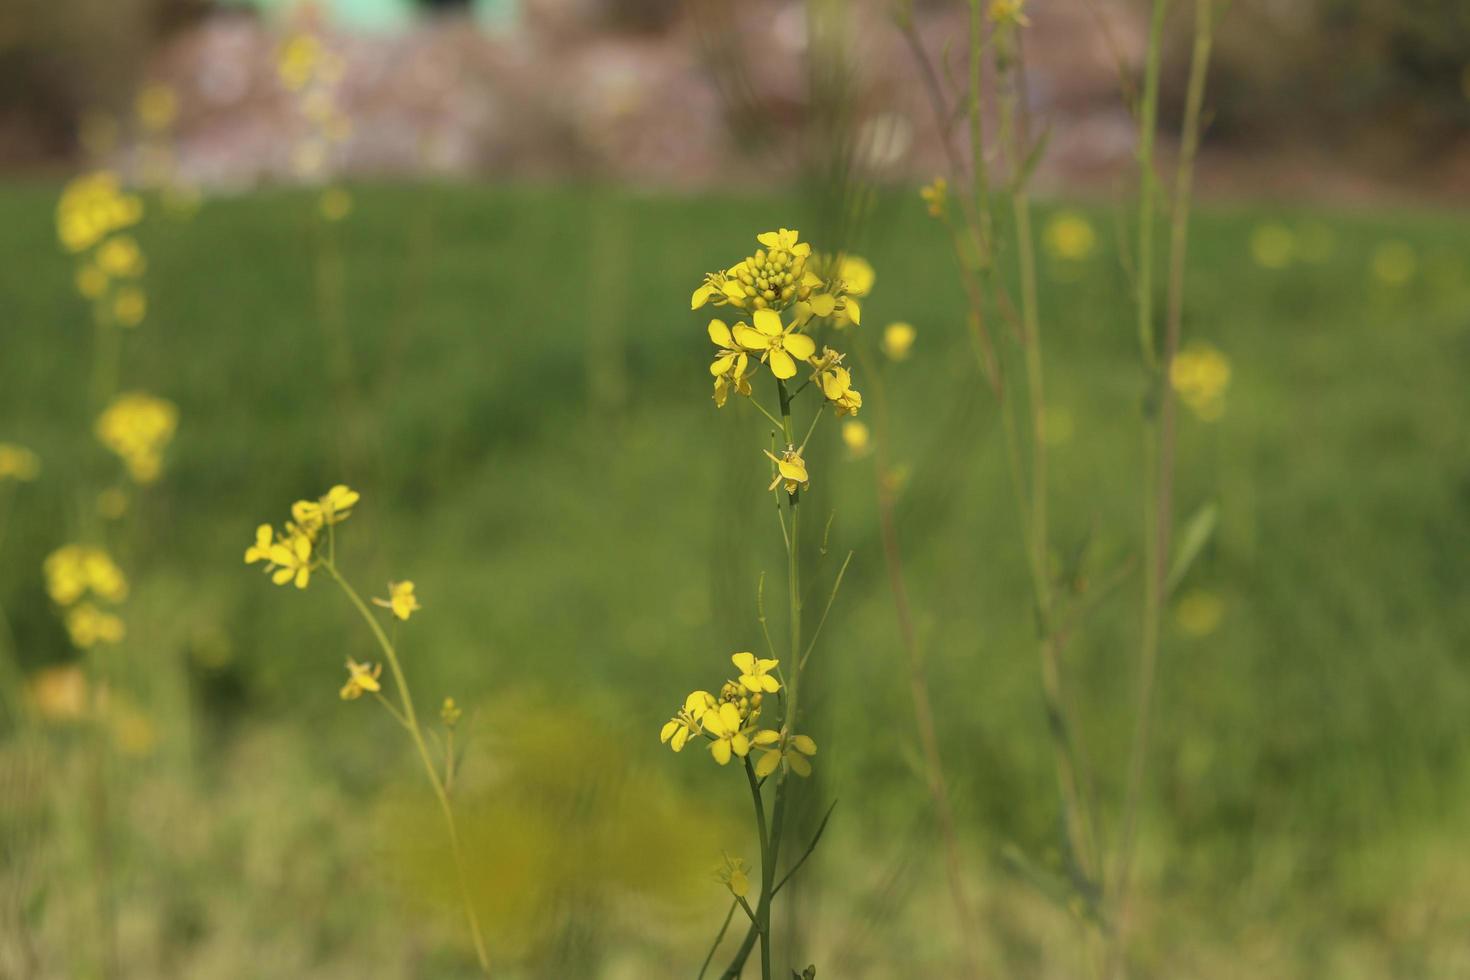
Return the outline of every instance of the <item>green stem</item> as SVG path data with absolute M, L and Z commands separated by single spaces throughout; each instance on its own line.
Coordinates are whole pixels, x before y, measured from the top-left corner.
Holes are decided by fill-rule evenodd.
M 352 586 L 342 577 L 332 562 L 324 562 L 323 566 L 340 587 L 369 627 L 388 663 L 402 702 L 402 714 L 442 813 L 451 847 L 461 899 L 479 964 L 485 975 L 490 976 L 490 963 L 477 915 L 471 898 L 455 816 L 443 783 L 435 766 L 419 724 L 405 675 L 394 647 L 371 609 Z
M 709 951 L 701 966 L 697 980 L 703 980 L 716 953 L 727 932 L 735 911 L 740 904 L 739 899 L 733 901 Z
M 1145 588 L 1135 727 L 1130 753 L 1119 846 L 1114 873 L 1115 928 L 1107 975 L 1122 975 L 1137 825 L 1151 736 L 1155 680 L 1159 653 L 1162 609 L 1166 598 L 1168 557 L 1173 523 L 1172 511 L 1176 405 L 1169 384 L 1169 371 L 1179 344 L 1182 325 L 1189 215 L 1195 160 L 1199 143 L 1207 72 L 1212 46 L 1213 14 L 1209 0 L 1196 0 L 1194 37 L 1172 213 L 1167 322 L 1161 363 L 1154 379 L 1159 407 L 1159 420 L 1145 428 Z
M 1154 212 L 1155 195 L 1154 150 L 1157 123 L 1163 29 L 1168 0 L 1153 0 L 1145 70 L 1144 88 L 1139 119 L 1140 136 L 1139 149 L 1140 186 L 1137 283 L 1138 335 L 1145 363 L 1151 369 L 1157 363 L 1152 322 L 1153 318 Z

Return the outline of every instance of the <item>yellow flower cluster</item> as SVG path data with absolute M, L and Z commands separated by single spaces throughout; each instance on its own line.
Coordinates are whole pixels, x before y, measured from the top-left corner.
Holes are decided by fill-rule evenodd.
M 858 256 L 829 257 L 813 255 L 810 245 L 799 241 L 799 232 L 785 228 L 756 236 L 762 248 L 729 269 L 709 274 L 692 295 L 691 306 L 694 310 L 708 304 L 731 307 L 749 313 L 749 322 L 741 320 L 731 325 L 719 318 L 709 320 L 707 334 L 717 350 L 708 370 L 713 377 L 713 401 L 723 408 L 732 392 L 749 398 L 752 394 L 751 378 L 763 363 L 781 384 L 795 377 L 803 363 L 812 369 L 811 378 L 840 416 L 855 415 L 863 403 L 839 352 L 824 347 L 820 356 L 809 332 L 819 320 L 829 321 L 838 330 L 861 322 L 860 298 L 870 293 L 875 277 L 870 263 Z
M 1224 414 L 1225 395 L 1231 379 L 1231 364 L 1223 353 L 1208 344 L 1198 343 L 1181 350 L 1173 359 L 1169 371 L 1171 385 L 1180 398 L 1202 421 L 1216 421 Z
M 1050 257 L 1063 261 L 1077 262 L 1085 260 L 1093 254 L 1097 240 L 1096 233 L 1091 223 L 1083 216 L 1074 212 L 1063 212 L 1054 216 L 1048 221 L 1043 238 L 1044 245 Z
M 321 557 L 318 551 L 324 529 L 346 521 L 361 495 L 340 483 L 316 500 L 298 500 L 291 507 L 292 520 L 285 523 L 283 531 L 277 531 L 269 524 L 261 524 L 256 531 L 255 542 L 245 550 L 244 560 L 247 565 L 264 560 L 266 571 L 278 586 L 293 581 L 298 589 L 305 589 L 309 584 L 311 573 L 320 565 Z
M 948 187 L 947 180 L 942 177 L 936 177 L 930 184 L 920 188 L 920 196 L 925 203 L 928 214 L 932 217 L 939 218 L 943 217 L 946 213 L 948 198 Z
M 118 396 L 98 417 L 95 428 L 98 439 L 111 451 L 121 458 L 133 480 L 141 485 L 157 481 L 162 469 L 163 453 L 173 438 L 177 427 L 178 411 L 174 403 L 140 392 L 131 392 Z
M 122 191 L 116 175 L 103 171 L 76 178 L 64 188 L 57 209 L 58 238 L 68 252 L 78 255 L 80 263 L 75 276 L 75 286 L 83 297 L 93 302 L 96 315 L 103 321 L 133 328 L 143 321 L 147 311 L 147 296 L 139 280 L 146 269 L 146 261 L 135 239 L 124 231 L 141 221 L 143 209 L 140 197 Z
M 765 695 L 779 693 L 782 687 L 778 674 L 779 660 L 758 658 L 751 652 L 737 652 L 730 657 L 739 675 L 723 684 L 718 697 L 702 690 L 690 692 L 679 712 L 662 727 L 659 739 L 677 752 L 681 751 L 691 738 L 704 737 L 716 762 L 724 766 L 734 757 L 747 758 L 753 752 L 760 753 L 753 770 L 760 779 L 769 776 L 784 762 L 799 775 L 810 775 L 811 769 L 808 759 L 816 753 L 816 744 L 808 737 L 757 727 Z
M 280 47 L 277 60 L 278 75 L 283 86 L 293 95 L 299 112 L 306 124 L 306 132 L 293 151 L 292 165 L 297 176 L 306 180 L 317 180 L 325 172 L 333 147 L 343 143 L 351 136 L 351 122 L 339 105 L 339 88 L 345 73 L 345 64 L 340 56 L 325 45 L 318 35 L 309 31 L 301 31 L 288 38 Z M 351 202 L 335 194 L 330 202 L 324 197 L 322 204 L 323 213 L 330 221 L 346 214 Z
M 54 602 L 65 610 L 65 624 L 73 644 L 82 649 L 90 648 L 100 643 L 117 644 L 125 637 L 125 625 L 119 616 L 102 608 L 97 602 L 115 605 L 126 600 L 129 582 L 105 549 L 71 543 L 54 551 L 44 560 L 43 569 L 48 594 Z
M 19 482 L 28 482 L 36 479 L 40 472 L 40 461 L 38 456 L 29 448 L 13 443 L 0 442 L 0 482 L 11 480 Z
M 988 13 L 989 20 L 997 24 L 1009 24 L 1018 27 L 1029 27 L 1031 22 L 1024 12 L 1025 0 L 992 0 Z

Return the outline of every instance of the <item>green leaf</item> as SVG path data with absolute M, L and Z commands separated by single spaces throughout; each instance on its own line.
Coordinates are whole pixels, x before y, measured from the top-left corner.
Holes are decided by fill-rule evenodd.
M 1201 506 L 1190 519 L 1180 537 L 1174 560 L 1169 572 L 1165 590 L 1166 594 L 1172 593 L 1183 579 L 1198 556 L 1212 536 L 1218 522 L 1218 505 L 1212 501 Z
M 1043 132 L 1039 139 L 1035 142 L 1012 183 L 1012 193 L 1016 193 L 1025 188 L 1043 157 L 1050 140 L 1052 131 L 1049 125 Z

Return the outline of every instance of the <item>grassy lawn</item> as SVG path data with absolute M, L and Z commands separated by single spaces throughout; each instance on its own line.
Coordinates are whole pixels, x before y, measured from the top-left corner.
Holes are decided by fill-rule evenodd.
M 760 649 L 755 586 L 766 569 L 779 584 L 782 558 L 750 406 L 711 404 L 704 322 L 685 302 L 704 271 L 733 263 L 760 230 L 795 223 L 820 243 L 793 200 L 759 196 L 676 198 L 583 190 L 359 187 L 350 219 L 322 229 L 306 194 L 272 193 L 209 201 L 191 222 L 151 217 L 138 235 L 149 258 L 150 319 L 126 340 L 123 383 L 176 401 L 182 418 L 164 482 L 108 534 L 135 579 L 129 638 L 104 667 L 152 735 L 112 760 L 114 887 L 125 976 L 469 976 L 454 917 L 433 908 L 449 892 L 426 789 L 382 711 L 337 700 L 344 657 L 372 654 L 348 606 L 326 588 L 277 589 L 239 561 L 256 525 L 340 481 L 364 493 L 341 543 L 361 588 L 381 595 L 389 578 L 413 578 L 426 608 L 400 634 L 425 706 L 451 693 L 468 709 L 471 737 L 463 790 L 470 848 L 494 950 L 538 976 L 689 976 L 726 907 L 709 873 L 723 848 L 752 855 L 739 781 L 699 757 L 671 757 L 654 736 L 685 691 L 708 684 L 734 650 Z M 1470 432 L 1470 282 L 1462 218 L 1425 212 L 1354 214 L 1209 205 L 1196 220 L 1184 332 L 1225 352 L 1234 376 L 1218 422 L 1182 415 L 1178 511 L 1218 503 L 1219 529 L 1181 587 L 1168 624 L 1143 842 L 1139 965 L 1150 976 L 1459 976 L 1470 967 L 1470 862 L 1461 843 L 1470 811 Z M 944 233 L 907 194 L 881 197 L 854 248 L 879 274 L 860 329 L 871 365 L 856 372 L 870 423 L 886 405 L 906 571 L 995 975 L 1078 976 L 1076 927 L 1000 856 L 1016 849 L 1041 869 L 1057 866 L 1058 804 L 1041 700 L 1025 569 L 996 411 L 977 373 Z M 811 505 L 833 521 L 806 606 L 820 610 L 843 553 L 856 552 L 805 685 L 820 761 L 803 809 L 808 828 L 834 796 L 839 807 L 804 885 L 802 954 L 825 976 L 918 976 L 945 969 L 954 935 L 915 747 L 908 681 L 879 541 L 872 459 L 849 459 L 829 419 L 813 440 Z M 53 186 L 0 188 L 0 437 L 36 447 L 46 471 L 17 495 L 0 562 L 0 599 L 26 671 L 72 657 L 38 575 L 45 554 L 96 525 L 91 493 L 113 474 L 90 436 L 91 325 L 53 238 Z M 1138 549 L 1142 375 L 1113 208 L 1093 205 L 1097 254 L 1041 264 L 1056 538 L 1093 584 L 1130 563 Z M 0 873 L 0 891 L 53 882 L 26 911 L 45 975 L 75 975 L 88 960 L 66 937 L 89 927 L 88 868 L 75 837 L 85 768 L 64 729 L 44 745 L 6 751 L 45 762 L 47 819 Z M 1140 583 L 1131 574 L 1067 651 L 1101 808 L 1113 833 L 1129 736 Z M 1332 246 L 1279 270 L 1254 262 L 1251 243 L 1264 221 Z M 910 359 L 884 364 L 873 339 L 899 318 L 919 329 Z M 1406 282 L 1373 275 L 1374 255 L 1390 240 L 1409 244 L 1415 261 Z

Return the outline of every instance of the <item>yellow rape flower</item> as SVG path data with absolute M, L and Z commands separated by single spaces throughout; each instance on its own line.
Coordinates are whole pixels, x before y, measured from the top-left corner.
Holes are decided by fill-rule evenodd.
M 797 735 L 786 738 L 776 731 L 767 729 L 756 734 L 752 739 L 752 745 L 763 753 L 755 765 L 755 772 L 758 778 L 764 778 L 774 772 L 783 760 L 794 772 L 803 777 L 809 776 L 812 770 L 808 757 L 815 755 L 817 750 L 815 743 L 809 736 Z
M 28 448 L 14 443 L 0 442 L 0 482 L 9 479 L 19 482 L 27 482 L 35 480 L 40 472 L 40 461 L 38 456 Z
M 317 38 L 309 34 L 298 34 L 287 40 L 278 53 L 277 69 L 280 79 L 288 90 L 298 91 L 306 87 L 316 73 L 321 60 L 322 48 Z
M 118 396 L 99 416 L 95 426 L 96 435 L 103 445 L 120 457 L 135 482 L 145 484 L 155 481 L 161 473 L 163 452 L 174 436 L 177 427 L 178 411 L 172 403 L 141 392 L 131 392 Z
M 308 587 L 312 566 L 313 541 L 306 534 L 297 532 L 288 538 L 279 540 L 271 546 L 268 556 L 269 564 L 267 570 L 272 572 L 272 581 L 279 586 L 293 581 L 299 590 Z
M 377 693 L 382 689 L 378 679 L 381 675 L 382 664 L 369 665 L 357 662 L 349 657 L 345 664 L 350 675 L 339 693 L 342 700 L 353 700 L 358 698 L 364 693 Z
M 855 420 L 849 420 L 842 425 L 841 436 L 852 458 L 860 458 L 868 452 L 871 437 L 868 426 L 862 422 Z
M 1090 257 L 1096 248 L 1096 233 L 1091 223 L 1083 216 L 1074 212 L 1063 212 L 1055 215 L 1048 221 L 1043 239 L 1046 250 L 1053 258 L 1066 261 L 1081 261 Z
M 760 353 L 762 362 L 768 364 L 776 378 L 784 380 L 794 377 L 797 372 L 796 361 L 809 359 L 815 352 L 815 343 L 809 336 L 795 332 L 796 324 L 783 325 L 780 314 L 768 309 L 758 309 L 753 314 L 754 327 L 739 323 L 733 329 L 733 339 L 747 350 Z
M 930 184 L 920 188 L 920 196 L 925 203 L 929 215 L 936 218 L 943 217 L 947 204 L 947 180 L 941 176 L 935 178 Z
M 750 311 L 766 309 L 783 310 L 795 302 L 806 298 L 818 281 L 806 267 L 811 245 L 799 241 L 799 232 L 783 228 L 758 235 L 757 240 L 763 247 L 727 270 L 707 275 L 703 284 L 694 291 L 690 308 L 697 309 L 709 302 L 719 305 L 731 305 Z
M 56 217 L 58 237 L 64 248 L 73 253 L 85 251 L 115 232 L 136 224 L 141 220 L 143 209 L 141 199 L 122 191 L 116 175 L 106 170 L 75 178 L 64 187 L 57 206 Z
M 100 548 L 73 544 L 56 549 L 42 562 L 48 595 L 60 606 L 70 606 L 89 592 L 108 602 L 115 603 L 123 601 L 128 593 L 127 579 L 106 551 Z
M 809 478 L 804 460 L 797 449 L 790 445 L 779 458 L 768 450 L 764 453 L 776 464 L 777 471 L 767 491 L 773 491 L 784 483 L 786 492 L 792 496 L 809 486 Z
M 1231 367 L 1228 358 L 1216 348 L 1207 344 L 1197 343 L 1185 348 L 1174 357 L 1169 372 L 1171 385 L 1182 401 L 1203 421 L 1216 421 L 1223 415 L 1225 394 L 1231 379 Z
M 707 711 L 701 718 L 703 729 L 713 740 L 710 745 L 711 754 L 720 765 L 727 765 L 732 756 L 746 757 L 750 750 L 749 729 L 742 728 L 742 721 L 738 708 L 730 702 L 723 702 L 717 709 Z
M 989 8 L 988 15 L 990 20 L 997 24 L 1010 24 L 1020 27 L 1029 27 L 1031 22 L 1024 12 L 1025 0 L 993 0 Z
M 270 524 L 260 524 L 256 531 L 255 543 L 247 548 L 244 555 L 244 562 L 249 565 L 259 561 L 265 561 L 269 562 L 271 550 L 274 544 L 274 533 Z
M 727 887 L 733 896 L 743 899 L 749 892 L 750 884 L 749 873 L 750 869 L 748 865 L 743 859 L 726 854 L 723 858 L 723 863 L 716 871 L 716 878 Z
M 454 730 L 462 716 L 462 712 L 453 697 L 446 697 L 441 705 L 440 718 L 445 727 Z
M 731 656 L 732 662 L 740 672 L 739 681 L 748 690 L 754 693 L 775 693 L 781 689 L 780 681 L 770 673 L 780 664 L 776 659 L 757 659 L 751 652 L 737 652 Z
M 719 350 L 709 370 L 714 377 L 714 392 L 713 397 L 717 407 L 723 407 L 731 390 L 746 397 L 752 393 L 746 370 L 748 363 L 748 354 L 736 343 L 728 326 L 721 319 L 712 319 L 707 327 L 709 337 Z M 747 326 L 738 323 L 736 327 Z
M 850 371 L 842 365 L 843 356 L 830 348 L 824 348 L 821 358 L 814 358 L 810 363 L 814 366 L 813 378 L 818 384 L 825 397 L 833 406 L 837 416 L 856 415 L 862 404 L 862 396 L 852 385 Z
M 701 723 L 705 716 L 716 708 L 716 700 L 708 691 L 693 691 L 686 699 L 683 707 L 676 716 L 664 725 L 660 733 L 660 741 L 664 744 L 669 744 L 674 752 L 679 752 L 691 737 L 698 737 L 702 732 Z
M 916 330 L 912 325 L 906 322 L 894 322 L 885 327 L 881 344 L 884 354 L 892 360 L 897 361 L 905 360 L 909 354 L 916 337 Z
M 299 500 L 292 504 L 292 513 L 296 528 L 309 537 L 314 537 L 323 526 L 341 523 L 351 516 L 351 509 L 360 499 L 360 494 L 341 484 L 332 487 L 327 493 L 315 501 Z
M 126 631 L 124 622 L 116 615 L 106 612 L 89 602 L 83 602 L 68 610 L 65 620 L 65 625 L 73 644 L 82 649 L 88 649 L 100 643 L 116 645 L 124 639 Z
M 410 581 L 389 582 L 389 599 L 373 598 L 373 603 L 381 607 L 390 609 L 395 617 L 406 622 L 414 611 L 419 611 L 421 607 L 414 593 L 414 583 Z
M 118 235 L 103 242 L 96 252 L 96 264 L 107 276 L 115 278 L 126 278 L 140 276 L 146 268 L 146 261 L 135 239 L 129 235 Z
M 79 294 L 90 300 L 95 300 L 102 296 L 108 288 L 109 282 L 107 275 L 93 263 L 87 263 L 80 267 L 75 274 L 74 283 Z
M 147 296 L 143 289 L 136 286 L 126 286 L 118 290 L 113 300 L 112 309 L 113 318 L 123 327 L 136 327 L 145 319 L 147 310 Z
M 1183 632 L 1194 637 L 1203 637 L 1215 631 L 1223 620 L 1225 608 L 1223 599 L 1216 593 L 1201 589 L 1195 589 L 1181 597 L 1177 602 L 1174 611 L 1176 622 Z

